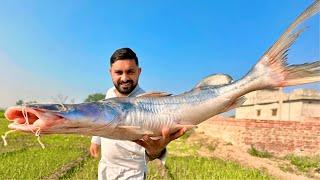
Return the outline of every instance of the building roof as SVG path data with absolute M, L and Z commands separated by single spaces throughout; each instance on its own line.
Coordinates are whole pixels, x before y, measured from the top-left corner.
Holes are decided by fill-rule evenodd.
M 271 90 L 261 90 L 252 92 L 244 96 L 247 98 L 247 99 L 243 105 L 241 106 L 245 106 L 257 104 L 264 104 L 277 103 L 282 99 L 284 103 L 285 102 L 294 101 L 302 101 L 307 100 L 320 101 L 320 92 L 316 90 L 312 89 L 297 89 L 290 93 L 286 93 L 278 89 L 273 89 Z

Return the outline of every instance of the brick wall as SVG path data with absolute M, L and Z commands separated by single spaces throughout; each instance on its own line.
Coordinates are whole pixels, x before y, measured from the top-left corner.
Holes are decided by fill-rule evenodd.
M 297 121 L 260 120 L 234 119 L 213 118 L 199 125 L 198 131 L 203 131 L 211 136 L 221 138 L 228 142 L 247 149 L 251 147 L 251 145 L 260 150 L 264 150 L 279 155 L 284 155 L 290 153 L 303 154 L 305 155 L 320 154 L 320 120 L 315 119 L 301 122 Z

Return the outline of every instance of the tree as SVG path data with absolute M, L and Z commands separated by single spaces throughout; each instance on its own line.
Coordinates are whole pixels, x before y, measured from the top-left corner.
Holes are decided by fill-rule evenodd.
M 54 97 L 52 96 L 51 98 L 53 102 L 62 104 L 66 103 L 66 102 L 68 98 L 68 96 L 65 96 L 61 94 L 59 94 Z
M 26 101 L 26 102 L 20 99 L 16 102 L 17 107 L 18 106 L 29 104 L 33 104 L 38 102 L 34 100 L 32 101 Z
M 4 118 L 4 110 L 2 109 L 0 109 L 0 118 Z
M 88 95 L 88 97 L 86 98 L 84 102 L 94 102 L 99 101 L 105 99 L 105 94 L 99 93 L 96 93 Z
M 20 106 L 24 104 L 24 101 L 20 99 L 16 102 L 17 103 L 15 104 Z

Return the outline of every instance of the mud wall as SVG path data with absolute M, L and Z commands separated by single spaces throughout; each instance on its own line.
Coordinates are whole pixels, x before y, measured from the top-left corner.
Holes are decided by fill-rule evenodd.
M 221 118 L 217 119 L 213 118 L 199 125 L 198 131 L 203 131 L 210 136 L 220 138 L 237 146 L 248 149 L 253 145 L 256 149 L 268 151 L 278 155 L 285 155 L 291 153 L 306 155 L 320 154 L 320 120 L 315 119 L 306 121 L 289 121 L 267 120 L 232 119 L 225 119 Z

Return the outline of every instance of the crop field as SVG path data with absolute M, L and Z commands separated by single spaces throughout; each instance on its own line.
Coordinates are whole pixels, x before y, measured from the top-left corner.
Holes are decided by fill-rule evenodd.
M 46 135 L 41 137 L 41 141 L 45 144 L 46 148 L 42 149 L 34 135 L 19 132 L 15 132 L 8 135 L 7 140 L 9 146 L 5 146 L 0 142 L 0 179 L 97 179 L 97 170 L 98 160 L 91 158 L 88 153 L 88 148 L 90 144 L 90 137 L 74 135 Z M 187 136 L 172 142 L 168 147 L 169 154 L 167 158 L 165 166 L 156 161 L 149 163 L 148 179 L 268 179 L 272 178 L 262 171 L 254 169 L 243 167 L 233 162 L 221 160 L 222 159 L 200 157 L 196 151 L 201 147 L 186 143 Z M 8 123 L 3 117 L 0 111 L 0 134 L 4 134 L 8 129 L 7 127 Z

